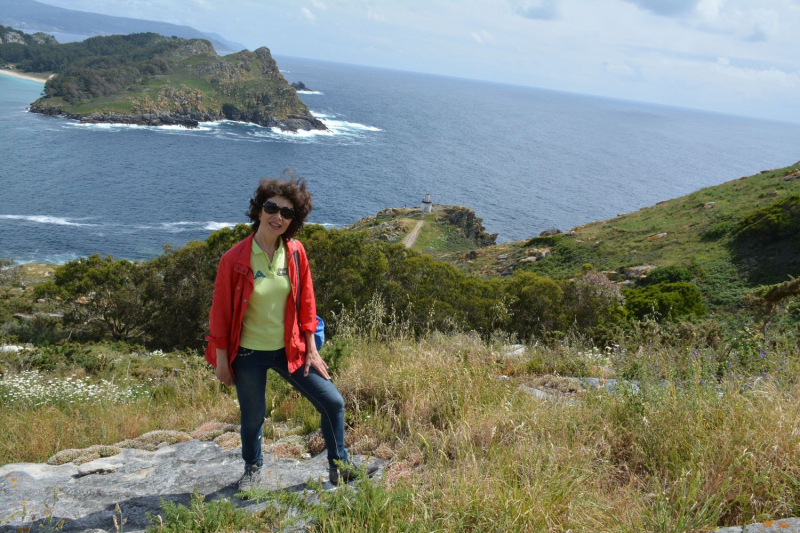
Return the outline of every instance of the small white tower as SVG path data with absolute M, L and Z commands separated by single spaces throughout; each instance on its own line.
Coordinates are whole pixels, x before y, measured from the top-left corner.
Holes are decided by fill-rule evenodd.
M 422 214 L 426 214 L 431 212 L 432 210 L 432 202 L 430 196 L 430 192 L 426 192 L 425 196 L 422 202 Z

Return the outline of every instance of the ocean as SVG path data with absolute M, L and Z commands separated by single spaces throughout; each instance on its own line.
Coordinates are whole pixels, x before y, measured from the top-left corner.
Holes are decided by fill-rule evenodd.
M 213 230 L 244 221 L 248 200 L 260 178 L 280 176 L 286 168 L 307 179 L 316 204 L 309 221 L 337 228 L 389 207 L 416 206 L 429 190 L 435 203 L 465 205 L 475 210 L 499 242 L 529 238 L 548 228 L 568 229 L 584 223 L 611 217 L 758 171 L 789 165 L 800 159 L 800 125 L 507 85 L 285 57 L 276 58 L 288 81 L 302 81 L 316 92 L 302 95 L 309 108 L 329 126 L 330 133 L 294 135 L 252 125 L 228 122 L 203 124 L 197 130 L 110 125 L 81 125 L 73 121 L 27 113 L 26 106 L 41 94 L 42 84 L 0 75 L 0 255 L 23 261 L 61 262 L 95 253 L 130 259 L 149 259 L 159 254 L 166 243 L 179 246 L 190 240 L 206 238 Z

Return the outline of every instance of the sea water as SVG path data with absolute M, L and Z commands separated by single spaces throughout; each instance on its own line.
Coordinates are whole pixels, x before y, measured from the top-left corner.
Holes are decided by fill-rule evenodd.
M 387 207 L 418 206 L 427 190 L 435 203 L 465 205 L 477 211 L 489 232 L 499 233 L 499 241 L 525 239 L 553 226 L 565 230 L 584 223 L 606 218 L 765 169 L 789 165 L 800 159 L 800 125 L 514 86 L 285 57 L 276 58 L 288 82 L 303 81 L 314 92 L 300 95 L 314 114 L 324 121 L 330 131 L 293 134 L 254 125 L 230 122 L 204 123 L 196 129 L 81 124 L 70 120 L 27 113 L 25 108 L 42 93 L 42 84 L 0 75 L 0 255 L 22 261 L 60 262 L 94 253 L 132 259 L 154 258 L 168 242 L 178 247 L 190 240 L 206 238 L 214 230 L 247 220 L 244 214 L 259 178 L 280 176 L 286 168 L 307 179 L 315 201 L 309 221 L 339 228 Z

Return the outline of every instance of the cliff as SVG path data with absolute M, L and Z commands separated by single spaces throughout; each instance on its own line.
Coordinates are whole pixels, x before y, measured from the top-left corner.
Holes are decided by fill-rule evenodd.
M 20 55 L 19 39 L 26 43 L 33 41 L 17 30 L 5 35 L 22 35 L 12 44 L 0 44 L 0 60 L 16 63 L 19 69 L 33 72 L 50 71 L 58 74 L 45 85 L 45 95 L 31 105 L 30 112 L 65 117 L 87 123 L 119 123 L 143 125 L 179 125 L 196 128 L 198 122 L 224 120 L 247 122 L 290 131 L 327 129 L 321 121 L 315 118 L 283 77 L 269 50 L 263 47 L 251 52 L 246 50 L 226 56 L 219 56 L 207 40 L 166 37 L 151 33 L 92 38 L 80 43 L 28 43 L 28 51 Z

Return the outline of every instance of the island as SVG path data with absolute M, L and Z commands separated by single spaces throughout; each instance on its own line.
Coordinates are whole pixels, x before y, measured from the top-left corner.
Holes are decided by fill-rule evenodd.
M 0 64 L 19 72 L 55 74 L 46 82 L 43 96 L 30 105 L 30 112 L 75 119 L 85 123 L 115 123 L 153 126 L 176 125 L 192 128 L 203 122 L 227 120 L 251 123 L 292 132 L 300 130 L 327 130 L 326 126 L 314 116 L 282 75 L 268 48 L 262 47 L 251 52 L 247 50 L 220 57 L 209 41 L 202 39 L 185 39 L 150 33 L 94 37 L 81 42 L 60 44 L 53 40 L 0 25 Z

